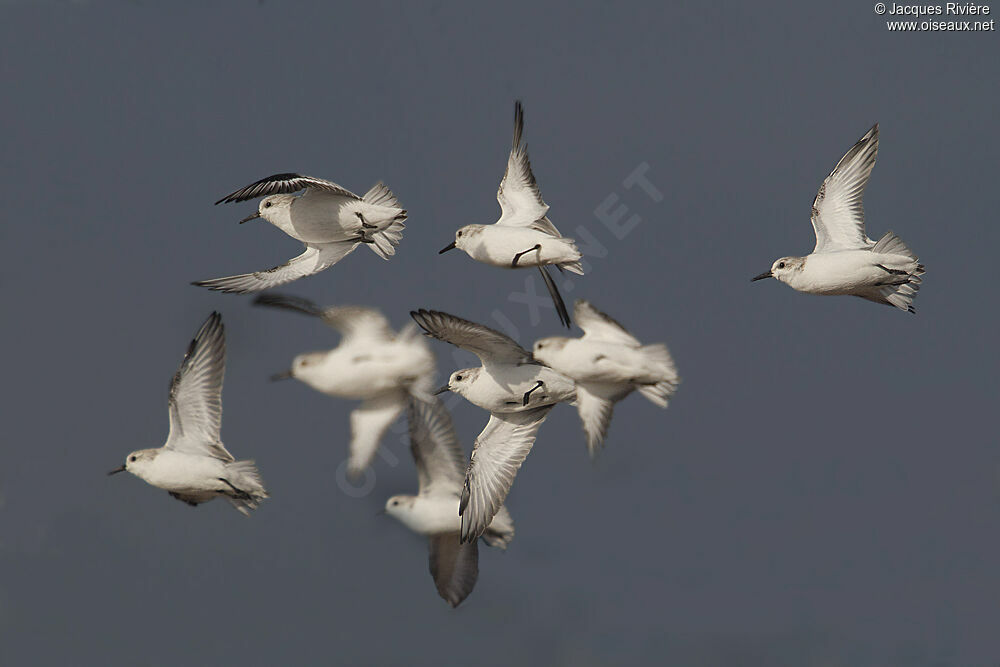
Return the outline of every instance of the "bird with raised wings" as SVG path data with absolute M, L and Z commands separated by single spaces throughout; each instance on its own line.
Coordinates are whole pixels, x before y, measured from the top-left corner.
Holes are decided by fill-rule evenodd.
M 446 408 L 438 399 L 423 400 L 414 397 L 410 402 L 409 418 L 410 447 L 418 475 L 418 495 L 397 495 L 387 499 L 385 511 L 415 532 L 427 536 L 430 550 L 430 570 L 440 596 L 453 607 L 461 603 L 471 592 L 478 578 L 478 545 L 476 541 L 463 542 L 460 536 L 459 501 L 465 477 L 465 459 Z M 501 506 L 481 536 L 488 545 L 505 549 L 514 536 L 514 523 L 508 511 Z
M 505 173 L 497 192 L 497 198 L 502 210 L 500 219 L 491 225 L 472 224 L 461 227 L 455 232 L 455 240 L 439 252 L 443 253 L 455 248 L 461 249 L 476 261 L 507 269 L 537 267 L 549 292 L 561 321 L 565 326 L 570 327 L 569 314 L 554 281 L 544 267 L 550 265 L 582 275 L 583 269 L 579 261 L 582 256 L 573 239 L 563 237 L 547 216 L 549 207 L 543 199 L 531 168 L 526 145 L 522 145 L 523 121 L 523 109 L 519 100 L 515 105 L 515 120 L 512 146 Z
M 775 260 L 770 270 L 753 277 L 753 281 L 772 277 L 800 292 L 823 295 L 852 295 L 914 313 L 912 302 L 921 286 L 924 268 L 913 251 L 890 230 L 876 242 L 866 236 L 863 196 L 877 157 L 879 126 L 875 124 L 842 158 L 821 185 L 812 205 L 811 218 L 816 238 L 816 244 L 812 253 L 803 257 L 788 256 Z
M 163 447 L 133 451 L 126 458 L 124 464 L 108 473 L 129 472 L 151 485 L 168 491 L 171 496 L 194 507 L 217 497 L 225 497 L 241 513 L 247 515 L 268 496 L 253 460 L 237 461 L 221 442 L 220 435 L 222 410 L 221 397 L 225 365 L 225 335 L 221 317 L 218 313 L 212 313 L 191 342 L 183 360 L 171 383 L 169 394 L 169 435 Z

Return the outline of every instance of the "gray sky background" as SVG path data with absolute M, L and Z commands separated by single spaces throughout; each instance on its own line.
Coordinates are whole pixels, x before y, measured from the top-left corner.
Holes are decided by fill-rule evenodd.
M 2 209 L 5 377 L 0 474 L 0 661 L 4 664 L 436 664 L 439 659 L 498 665 L 509 663 L 735 665 L 997 665 L 1000 468 L 996 443 L 996 284 L 998 138 L 997 33 L 892 33 L 864 3 L 570 3 L 542 8 L 510 1 L 472 9 L 445 3 L 210 3 L 168 12 L 143 3 L 3 5 L 0 37 Z M 267 383 L 297 352 L 334 346 L 337 338 L 316 322 L 188 285 L 189 281 L 272 267 L 299 252 L 298 244 L 267 224 L 236 225 L 253 205 L 211 206 L 221 195 L 273 172 L 294 171 L 329 178 L 360 193 L 383 178 L 411 213 L 398 255 L 387 263 L 362 248 L 333 269 L 282 289 L 321 302 L 377 305 L 400 327 L 414 307 L 436 308 L 496 326 L 498 311 L 524 344 L 559 331 L 552 309 L 536 322 L 517 298 L 531 272 L 503 272 L 439 250 L 461 224 L 494 222 L 516 98 L 523 99 L 533 166 L 557 227 L 582 241 L 588 233 L 606 251 L 564 296 L 589 298 L 648 342 L 667 341 L 685 381 L 666 412 L 635 396 L 619 404 L 604 454 L 591 464 L 574 409 L 555 409 L 508 497 L 518 533 L 507 554 L 482 548 L 479 586 L 458 611 L 439 600 L 429 576 L 425 541 L 377 512 L 388 496 L 417 488 L 412 463 L 399 435 L 385 441 L 397 464 L 378 460 L 371 494 L 351 498 L 334 481 L 347 447 L 351 402 L 331 400 L 298 383 Z M 256 458 L 273 496 L 249 521 L 219 501 L 192 510 L 132 477 L 104 477 L 132 449 L 161 446 L 167 432 L 166 389 L 190 338 L 212 309 L 223 312 L 229 343 L 223 440 L 240 458 Z M 915 316 L 856 299 L 807 297 L 774 282 L 749 283 L 777 257 L 812 249 L 809 207 L 819 183 L 875 120 L 881 123 L 880 154 L 865 200 L 870 236 L 897 231 L 928 267 Z M 486 421 L 480 409 L 459 401 L 452 412 L 466 449 Z M 594 212 L 608 201 L 641 221 L 618 240 Z M 623 182 L 642 164 L 661 201 Z M 450 347 L 434 342 L 442 376 L 456 367 Z

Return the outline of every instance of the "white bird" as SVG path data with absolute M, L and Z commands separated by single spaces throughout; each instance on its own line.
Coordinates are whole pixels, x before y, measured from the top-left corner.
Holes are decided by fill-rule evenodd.
M 533 358 L 576 381 L 578 411 L 591 453 L 595 454 L 605 439 L 615 404 L 636 389 L 655 405 L 666 408 L 680 381 L 672 358 L 665 344 L 643 345 L 620 324 L 585 301 L 577 300 L 573 313 L 584 334 L 581 338 L 551 337 L 537 340 L 533 349 Z
M 409 314 L 428 335 L 473 353 L 481 360 L 482 367 L 461 369 L 452 373 L 447 383 L 436 392 L 453 391 L 475 405 L 492 413 L 508 413 L 525 411 L 560 402 L 574 402 L 576 391 L 572 380 L 532 360 L 530 353 L 509 337 L 488 327 L 439 311 L 420 309 Z
M 463 541 L 473 540 L 483 532 L 509 492 L 517 472 L 534 444 L 538 430 L 555 403 L 575 401 L 576 389 L 572 380 L 533 361 L 530 354 L 508 336 L 489 328 L 440 311 L 411 311 L 411 316 L 429 335 L 474 353 L 480 358 L 483 366 L 456 371 L 436 393 L 451 390 L 491 413 L 490 420 L 475 442 L 465 481 L 461 507 Z
M 295 357 L 289 371 L 275 375 L 273 379 L 294 378 L 329 396 L 364 401 L 351 415 L 351 438 L 348 474 L 355 478 L 369 466 L 387 429 L 403 411 L 411 394 L 430 396 L 435 360 L 428 346 L 412 324 L 396 334 L 382 313 L 374 309 L 357 306 L 341 306 L 322 308 L 305 299 L 273 294 L 264 294 L 257 297 L 255 304 L 288 309 L 317 317 L 342 334 L 341 343 L 333 350 L 305 353 Z
M 583 269 L 579 261 L 583 257 L 572 239 L 563 237 L 546 215 L 549 208 L 542 198 L 531 168 L 526 146 L 521 145 L 523 126 L 523 109 L 519 100 L 515 105 L 515 119 L 513 141 L 505 174 L 497 192 L 497 197 L 503 213 L 496 223 L 491 225 L 468 224 L 456 230 L 455 241 L 441 250 L 439 254 L 458 247 L 477 261 L 503 268 L 538 267 L 562 322 L 569 327 L 569 314 L 553 280 L 544 267 L 549 264 L 582 275 Z
M 924 268 L 913 251 L 890 230 L 877 243 L 866 236 L 863 205 L 863 194 L 876 160 L 878 148 L 878 124 L 875 124 L 843 157 L 821 185 L 812 205 L 811 221 L 816 235 L 816 244 L 812 253 L 804 257 L 783 257 L 775 261 L 770 270 L 755 277 L 751 281 L 773 277 L 800 292 L 825 295 L 852 295 L 915 313 L 912 302 L 921 285 Z
M 221 413 L 221 398 L 225 361 L 225 337 L 221 316 L 214 311 L 200 329 L 188 348 L 183 361 L 172 381 L 169 394 L 169 433 L 166 443 L 160 448 L 136 450 L 128 455 L 124 464 L 108 473 L 130 472 L 151 485 L 168 491 L 172 497 L 194 506 L 220 496 L 226 497 L 237 510 L 246 515 L 268 496 L 253 460 L 236 461 L 220 441 Z
M 478 576 L 478 546 L 475 540 L 465 543 L 460 540 L 460 522 L 457 510 L 465 474 L 465 457 L 456 437 L 450 416 L 441 402 L 433 398 L 427 401 L 415 398 L 410 401 L 409 414 L 410 446 L 418 474 L 418 495 L 395 495 L 387 500 L 384 510 L 413 531 L 428 537 L 430 552 L 430 570 L 440 595 L 454 608 L 471 593 Z M 501 508 L 482 536 L 486 544 L 505 549 L 514 536 L 514 523 L 506 508 Z
M 375 184 L 362 198 L 331 181 L 292 173 L 269 176 L 228 195 L 215 203 L 240 202 L 262 196 L 257 212 L 241 220 L 240 224 L 261 217 L 307 246 L 305 252 L 283 265 L 263 271 L 195 282 L 199 286 L 228 293 L 248 293 L 275 287 L 324 270 L 341 260 L 361 243 L 365 243 L 384 260 L 395 254 L 395 245 L 399 242 L 407 215 L 391 191 L 382 183 Z M 297 196 L 292 194 L 301 190 L 305 192 Z

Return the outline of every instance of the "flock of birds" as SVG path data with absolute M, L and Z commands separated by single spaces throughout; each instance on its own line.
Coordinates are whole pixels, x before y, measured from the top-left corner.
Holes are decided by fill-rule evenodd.
M 384 511 L 429 540 L 430 569 L 440 596 L 455 607 L 471 593 L 478 576 L 478 541 L 504 549 L 514 537 L 514 523 L 503 503 L 545 419 L 558 402 L 576 406 L 589 453 L 596 457 L 607 436 L 615 404 L 635 391 L 665 409 L 681 381 L 666 344 L 643 344 L 619 323 L 583 299 L 576 302 L 573 315 L 584 336 L 541 338 L 530 351 L 505 334 L 446 312 L 422 309 L 410 312 L 413 322 L 397 332 L 378 309 L 359 306 L 320 307 L 308 300 L 270 292 L 256 297 L 255 304 L 299 312 L 319 319 L 342 334 L 336 349 L 297 355 L 288 370 L 273 379 L 294 378 L 329 396 L 363 401 L 350 415 L 349 476 L 358 477 L 370 464 L 388 427 L 405 412 L 418 480 L 417 494 L 389 497 Z M 816 248 L 806 257 L 782 257 L 754 280 L 772 277 L 804 293 L 853 295 L 911 312 L 924 269 L 913 252 L 891 231 L 875 242 L 865 234 L 862 197 L 878 152 L 878 125 L 874 126 L 846 153 L 820 187 L 811 208 Z M 163 447 L 133 451 L 113 473 L 127 471 L 193 506 L 221 496 L 247 516 L 268 495 L 253 461 L 235 459 L 220 441 L 221 398 L 225 361 L 225 335 L 220 315 L 214 311 L 197 332 L 172 382 L 169 394 L 169 435 Z M 264 178 L 215 202 L 232 203 L 261 198 L 256 212 L 239 222 L 262 218 L 305 244 L 306 252 L 273 269 L 193 283 L 213 290 L 245 294 L 269 289 L 327 269 L 363 243 L 384 260 L 394 255 L 407 215 L 391 191 L 380 182 L 361 197 L 327 180 L 287 173 Z M 536 268 L 542 275 L 563 326 L 571 327 L 571 318 L 547 267 L 582 274 L 581 254 L 573 240 L 562 236 L 550 220 L 522 141 L 523 108 L 516 102 L 513 144 L 497 195 L 503 213 L 494 225 L 464 225 L 441 253 L 458 247 L 477 261 L 504 268 Z M 451 390 L 490 414 L 467 461 L 447 410 L 436 394 Z M 434 390 L 435 361 L 427 336 L 475 353 L 482 365 L 454 371 L 444 386 Z

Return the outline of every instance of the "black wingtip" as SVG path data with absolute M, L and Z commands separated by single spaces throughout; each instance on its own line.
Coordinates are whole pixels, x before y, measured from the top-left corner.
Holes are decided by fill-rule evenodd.
M 571 320 L 566 306 L 551 275 L 546 271 L 545 266 L 539 266 L 538 269 L 541 274 L 552 299 L 561 323 L 567 328 L 571 328 Z

